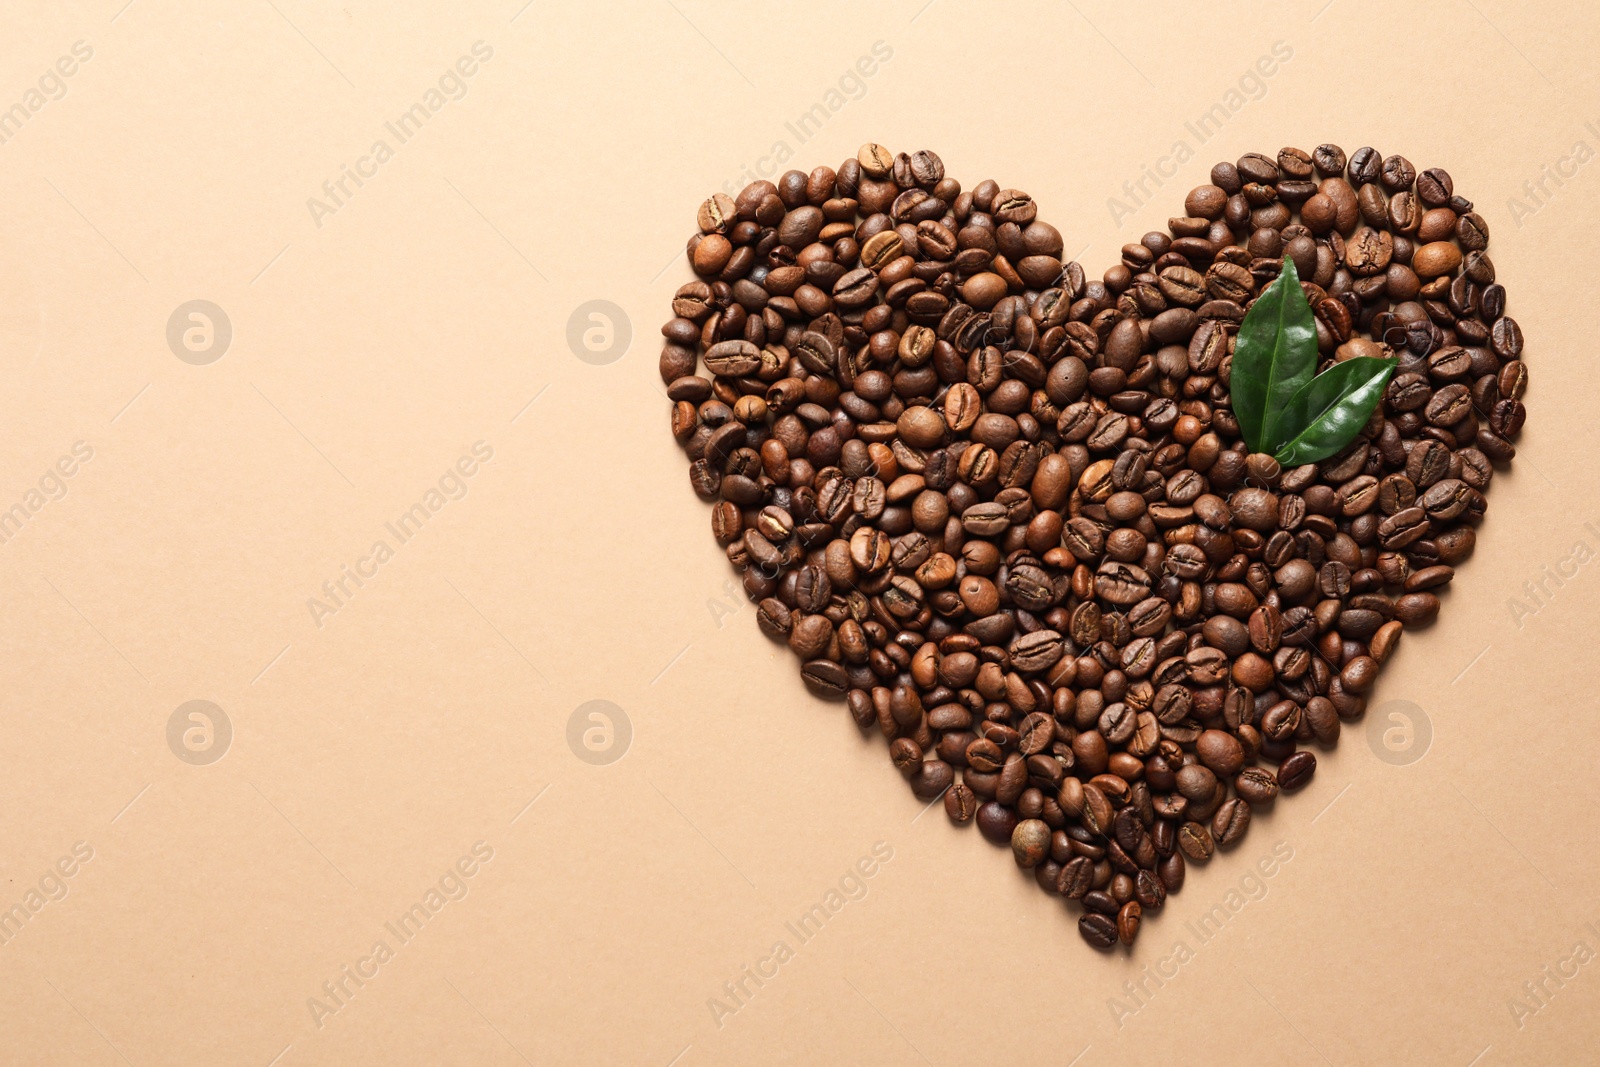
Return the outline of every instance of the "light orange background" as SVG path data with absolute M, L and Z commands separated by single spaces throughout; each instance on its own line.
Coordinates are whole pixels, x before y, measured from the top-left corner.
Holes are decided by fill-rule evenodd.
M 9 1064 L 138 1065 L 961 1063 L 1568 1064 L 1600 1062 L 1600 752 L 1595 693 L 1600 537 L 1593 243 L 1600 232 L 1600 21 L 1582 5 L 1499 1 L 1190 5 L 787 4 L 466 2 L 454 4 L 26 0 L 0 13 L 0 108 L 23 107 L 0 147 L 0 510 L 23 507 L 0 548 L 5 656 L 0 659 L 0 909 L 24 908 L 0 947 L 0 1059 Z M 1308 790 L 1259 820 L 1240 849 L 1192 875 L 1131 951 L 1102 957 L 1082 945 L 1071 913 L 983 840 L 912 797 L 873 738 L 803 690 L 790 655 L 758 634 L 668 432 L 657 337 L 700 199 L 791 153 L 794 166 L 836 165 L 865 141 L 940 152 L 952 176 L 1027 189 L 1094 275 L 1146 229 L 1163 224 L 1216 160 L 1329 140 L 1447 168 L 1492 226 L 1491 252 L 1527 338 L 1530 418 L 1514 468 L 1496 474 L 1479 544 L 1432 631 L 1408 636 L 1372 698 L 1374 729 L 1350 725 Z M 221 359 L 194 366 L 168 348 L 167 319 L 194 298 L 220 306 L 233 332 Z M 186 763 L 168 743 L 168 719 L 191 699 L 222 708 L 233 734 L 220 760 Z M 568 317 L 591 299 L 617 304 L 633 338 L 611 363 L 567 342 Z M 611 763 L 568 743 L 568 719 L 592 699 L 618 707 L 589 739 Z M 385 528 L 442 482 L 451 493 L 404 544 Z M 438 108 L 404 144 L 386 129 L 445 77 Z M 786 928 L 844 882 L 843 904 L 808 941 Z M 387 928 L 444 881 L 426 924 L 404 942 Z M 330 610 L 308 604 L 358 564 L 372 575 Z M 477 441 L 493 455 L 458 483 L 446 476 Z M 1188 126 L 1216 104 L 1225 118 L 1203 142 Z

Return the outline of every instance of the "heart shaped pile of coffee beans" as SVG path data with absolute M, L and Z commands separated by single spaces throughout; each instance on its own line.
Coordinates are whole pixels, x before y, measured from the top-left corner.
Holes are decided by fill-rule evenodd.
M 862 730 L 880 730 L 913 791 L 1010 850 L 1046 891 L 1081 903 L 1081 935 L 1099 949 L 1133 942 L 1142 918 L 1183 885 L 1187 867 L 1241 841 L 1255 812 L 1305 785 L 1344 721 L 1354 719 L 1404 629 L 1431 623 L 1456 566 L 1472 553 L 1494 465 L 1508 462 L 1525 414 L 1523 341 L 1486 253 L 1487 227 L 1441 169 L 1418 172 L 1404 157 L 1328 145 L 1219 163 L 1164 231 L 1146 234 L 1096 281 L 1063 257 L 1063 239 L 1026 193 L 986 180 L 965 191 L 931 151 L 898 154 L 867 144 L 854 159 L 705 200 L 687 254 L 696 278 L 677 290 L 659 365 L 695 493 L 712 503 L 712 532 L 740 573 L 762 629 L 794 650 L 811 690 L 844 701 Z M 1289 257 L 1313 311 L 1322 366 L 1359 355 L 1399 360 L 1381 404 L 1353 443 L 1328 460 L 1289 469 L 1247 449 L 1230 406 L 1229 371 L 1239 322 Z

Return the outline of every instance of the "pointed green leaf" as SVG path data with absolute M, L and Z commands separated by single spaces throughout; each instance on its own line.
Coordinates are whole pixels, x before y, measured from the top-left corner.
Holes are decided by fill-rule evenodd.
M 1313 378 L 1317 360 L 1317 336 L 1312 311 L 1301 288 L 1293 260 L 1285 256 L 1281 272 L 1250 308 L 1240 327 L 1231 367 L 1230 398 L 1245 441 L 1252 451 L 1273 452 L 1285 437 L 1279 430 L 1279 414 L 1294 393 Z
M 1278 424 L 1286 439 L 1274 456 L 1285 469 L 1320 460 L 1336 454 L 1352 441 L 1365 425 L 1382 397 L 1398 360 L 1357 357 L 1336 364 L 1317 376 L 1296 392 L 1284 409 Z

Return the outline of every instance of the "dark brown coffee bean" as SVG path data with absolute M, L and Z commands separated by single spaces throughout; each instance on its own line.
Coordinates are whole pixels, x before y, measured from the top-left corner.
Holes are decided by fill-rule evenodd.
M 1079 930 L 1084 939 L 1095 948 L 1104 950 L 1113 947 L 1117 942 L 1119 933 L 1116 921 L 1109 916 L 1099 913 L 1089 913 L 1082 916 L 1079 921 Z
M 1386 517 L 1379 522 L 1377 532 L 1379 542 L 1385 549 L 1394 550 L 1404 548 L 1426 534 L 1429 527 L 1427 513 L 1421 507 L 1410 507 Z
M 1408 189 L 1416 179 L 1416 170 L 1404 156 L 1394 155 L 1384 159 L 1381 166 L 1380 177 L 1384 185 L 1392 192 Z
M 1475 491 L 1458 479 L 1448 478 L 1436 483 L 1420 496 L 1418 503 L 1432 521 L 1441 522 L 1456 518 L 1471 505 Z
M 1092 889 L 1083 897 L 1083 904 L 1089 911 L 1113 917 L 1117 914 L 1121 903 L 1112 892 L 1113 885 L 1107 885 L 1103 888 Z M 1108 861 L 1107 865 L 1115 870 L 1117 864 Z M 1114 876 L 1110 882 L 1116 883 Z
M 1142 908 L 1147 911 L 1159 910 L 1164 904 L 1169 890 L 1153 870 L 1143 869 L 1135 876 L 1135 896 Z M 1162 825 L 1171 825 L 1169 822 Z
M 1237 843 L 1248 830 L 1251 814 L 1250 804 L 1236 796 L 1224 802 L 1212 819 L 1212 833 L 1219 847 L 1228 847 Z
M 1141 904 L 1136 900 L 1131 900 L 1122 905 L 1117 915 L 1116 924 L 1118 938 L 1123 945 L 1132 945 L 1138 934 L 1142 911 Z
M 1203 804 L 1209 801 L 1216 792 L 1217 784 L 1215 774 L 1210 769 L 1198 764 L 1191 764 L 1180 769 L 1177 774 L 1177 787 L 1179 792 L 1192 803 Z
M 1064 864 L 1057 882 L 1057 891 L 1063 896 L 1069 899 L 1082 899 L 1091 888 L 1094 877 L 1094 861 L 1083 855 L 1078 855 Z
M 1014 640 L 1010 647 L 1011 662 L 1015 669 L 1025 672 L 1036 672 L 1046 670 L 1060 660 L 1065 651 L 1062 635 L 1052 630 L 1037 630 Z M 1014 578 L 1018 572 L 1013 571 Z M 1014 587 L 1008 583 L 1008 588 Z
M 1295 736 L 1298 730 L 1302 713 L 1299 705 L 1291 700 L 1283 700 L 1275 703 L 1260 716 L 1260 731 L 1268 740 L 1279 741 L 1291 739 Z
M 975 795 L 970 787 L 963 782 L 956 782 L 944 795 L 944 806 L 947 814 L 953 823 L 963 824 L 972 820 L 976 812 L 977 805 Z
M 1318 173 L 1324 176 L 1337 176 L 1344 170 L 1347 162 L 1345 153 L 1339 146 L 1332 144 L 1322 144 L 1312 154 L 1314 164 Z
M 1261 768 L 1249 768 L 1239 774 L 1234 783 L 1235 789 L 1241 799 L 1252 805 L 1260 805 L 1269 803 L 1277 796 L 1278 784 L 1274 774 Z
M 842 665 L 830 660 L 821 659 L 808 662 L 802 667 L 802 678 L 815 694 L 832 698 L 842 698 L 849 684 L 847 675 Z
M 986 738 L 977 738 L 968 745 L 965 753 L 967 764 L 972 770 L 985 773 L 998 772 L 1004 762 L 1004 755 L 999 745 L 993 741 Z
M 757 622 L 761 629 L 769 636 L 780 639 L 786 639 L 792 625 L 790 609 L 778 599 L 770 597 L 761 600 L 757 610 Z
M 1301 750 L 1292 753 L 1280 763 L 1277 774 L 1279 786 L 1284 792 L 1295 792 L 1304 787 L 1314 774 L 1316 766 L 1316 756 L 1309 751 Z
M 1336 710 L 1326 697 L 1318 696 L 1312 698 L 1307 702 L 1302 717 L 1309 725 L 1316 739 L 1326 744 L 1330 744 L 1337 740 L 1340 728 Z M 1377 647 L 1378 639 L 1374 637 L 1373 648 Z
M 1211 832 L 1206 826 L 1198 822 L 1190 821 L 1185 823 L 1179 828 L 1178 839 L 1179 847 L 1184 855 L 1192 862 L 1203 862 L 1211 857 L 1215 848 Z
M 1055 735 L 1055 724 L 1052 717 L 1042 712 L 1035 712 L 1025 717 L 1019 727 L 1018 749 L 1024 756 L 1031 756 L 1044 751 L 1049 746 Z
M 1485 248 L 1488 242 L 1488 224 L 1477 213 L 1469 211 L 1460 215 L 1456 228 L 1456 235 L 1463 249 L 1470 251 L 1479 251 Z
M 1447 172 L 1437 168 L 1430 168 L 1417 176 L 1416 187 L 1418 196 L 1430 207 L 1436 207 L 1448 204 L 1453 194 L 1453 181 Z
M 923 759 L 921 747 L 910 737 L 902 737 L 894 740 L 890 746 L 891 759 L 899 770 L 908 777 L 920 770 Z
M 1354 658 L 1345 664 L 1340 673 L 1340 681 L 1345 691 L 1359 694 L 1367 692 L 1376 680 L 1379 665 L 1372 657 L 1363 655 Z
M 953 768 L 942 760 L 934 758 L 925 759 L 912 777 L 910 783 L 914 794 L 923 799 L 930 800 L 939 796 L 951 786 L 954 776 Z
M 1426 592 L 1409 592 L 1394 600 L 1394 618 L 1408 627 L 1420 627 L 1432 622 L 1437 616 L 1440 605 L 1437 595 Z
M 977 824 L 984 837 L 997 844 L 1009 844 L 1013 832 L 1018 822 L 1016 815 L 1011 809 L 994 800 L 989 800 L 979 806 L 977 814 Z
M 761 367 L 760 350 L 752 343 L 742 340 L 731 340 L 718 343 L 706 351 L 703 358 L 707 368 L 715 374 L 727 376 L 738 376 L 752 373 Z
M 1239 772 L 1245 760 L 1244 749 L 1233 735 L 1220 730 L 1212 729 L 1202 732 L 1196 744 L 1196 752 L 1202 763 L 1219 777 L 1231 777 Z

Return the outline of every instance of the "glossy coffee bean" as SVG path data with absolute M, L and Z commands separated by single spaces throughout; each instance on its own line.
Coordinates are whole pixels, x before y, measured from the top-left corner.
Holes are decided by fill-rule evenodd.
M 978 807 L 977 815 L 978 827 L 985 837 L 997 844 L 1009 844 L 1018 820 L 1014 812 L 1009 808 L 991 799 Z
M 1079 930 L 1085 941 L 1095 948 L 1104 950 L 1113 947 L 1117 942 L 1120 933 L 1116 920 L 1109 916 L 1096 912 L 1091 912 L 1082 916 L 1079 921 Z
M 1116 927 L 1119 941 L 1124 945 L 1132 945 L 1138 934 L 1142 915 L 1141 904 L 1135 900 L 1131 900 L 1123 904 L 1119 910 L 1116 921 Z
M 1313 753 L 1302 750 L 1291 754 L 1279 765 L 1277 776 L 1280 788 L 1285 792 L 1295 792 L 1308 784 L 1316 769 L 1316 759 Z

